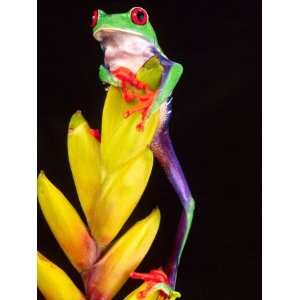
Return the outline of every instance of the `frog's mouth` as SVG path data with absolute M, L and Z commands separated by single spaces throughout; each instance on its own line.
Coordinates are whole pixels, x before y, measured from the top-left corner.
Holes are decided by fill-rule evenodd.
M 149 41 L 139 34 L 135 32 L 123 30 L 118 30 L 107 28 L 103 28 L 98 31 L 94 33 L 95 39 L 99 41 L 102 49 L 104 52 L 104 61 L 106 66 L 111 70 L 113 70 L 119 67 L 125 67 L 129 69 L 135 73 L 153 54 L 153 49 L 154 45 Z
M 93 34 L 95 39 L 99 41 L 100 43 L 108 36 L 114 35 L 121 34 L 129 36 L 137 36 L 141 38 L 142 39 L 147 40 L 142 36 L 143 35 L 136 32 L 128 30 L 121 29 L 117 29 L 106 27 L 108 28 L 102 28 L 97 31 Z

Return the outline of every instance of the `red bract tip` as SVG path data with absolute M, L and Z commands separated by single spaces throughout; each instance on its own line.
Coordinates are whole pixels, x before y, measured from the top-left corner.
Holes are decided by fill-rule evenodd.
M 98 129 L 90 129 L 90 134 L 94 137 L 100 142 L 101 142 L 101 137 L 100 133 Z

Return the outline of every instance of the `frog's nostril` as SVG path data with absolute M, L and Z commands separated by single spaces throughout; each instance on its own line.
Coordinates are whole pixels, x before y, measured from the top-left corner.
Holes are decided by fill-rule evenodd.
M 92 14 L 92 16 L 90 25 L 93 29 L 95 27 L 98 21 L 99 15 L 98 10 L 94 10 Z

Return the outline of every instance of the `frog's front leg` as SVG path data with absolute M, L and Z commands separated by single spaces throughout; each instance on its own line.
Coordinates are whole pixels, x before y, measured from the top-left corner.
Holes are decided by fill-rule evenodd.
M 100 79 L 102 83 L 111 85 L 116 87 L 120 87 L 121 85 L 121 81 L 110 72 L 105 66 L 101 65 L 100 65 L 99 69 L 99 73 L 98 74 Z
M 139 84 L 135 78 L 135 76 L 129 69 L 121 67 L 118 68 L 112 72 L 109 71 L 105 66 L 101 65 L 100 64 L 99 71 L 99 77 L 102 82 L 102 83 L 121 88 L 123 98 L 126 102 L 130 102 L 136 99 L 136 95 L 129 90 L 128 87 L 136 85 L 136 87 L 140 88 Z

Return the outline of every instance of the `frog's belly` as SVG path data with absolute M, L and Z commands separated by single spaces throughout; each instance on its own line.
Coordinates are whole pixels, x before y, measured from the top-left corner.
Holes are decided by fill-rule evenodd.
M 152 53 L 144 56 L 133 56 L 125 53 L 121 55 L 119 53 L 118 56 L 111 56 L 105 57 L 105 65 L 109 67 L 110 71 L 112 71 L 120 67 L 125 67 L 129 69 L 134 73 L 136 73 L 144 64 L 149 58 L 153 56 L 153 54 Z
M 110 34 L 109 38 L 104 39 L 105 55 L 104 60 L 107 67 L 112 71 L 119 67 L 125 67 L 136 73 L 140 67 L 142 67 L 146 61 L 154 55 L 152 49 L 154 46 L 144 39 L 139 36 L 117 33 L 119 34 Z

